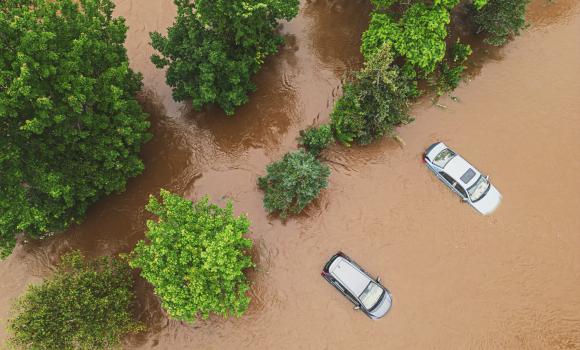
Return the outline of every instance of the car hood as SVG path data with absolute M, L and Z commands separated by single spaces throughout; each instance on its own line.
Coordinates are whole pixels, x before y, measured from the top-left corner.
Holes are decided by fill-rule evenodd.
M 499 205 L 501 203 L 502 197 L 498 190 L 492 185 L 490 185 L 490 188 L 483 198 L 476 202 L 472 202 L 471 205 L 479 212 L 484 215 L 488 215 L 495 211 L 495 210 Z
M 387 314 L 387 313 L 390 309 L 392 304 L 392 300 L 390 295 L 389 292 L 385 291 L 384 295 L 378 306 L 371 312 L 370 313 L 373 319 L 377 319 L 382 317 Z

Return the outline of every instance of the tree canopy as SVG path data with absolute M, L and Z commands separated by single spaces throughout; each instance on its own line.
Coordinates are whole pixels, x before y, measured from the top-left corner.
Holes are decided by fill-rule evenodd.
M 18 348 L 52 350 L 85 349 L 108 349 L 117 345 L 123 335 L 141 331 L 144 327 L 134 319 L 132 307 L 134 303 L 133 282 L 130 270 L 126 263 L 105 257 L 89 262 L 78 252 L 73 252 L 63 256 L 53 276 L 39 285 L 31 285 L 24 295 L 18 299 L 14 306 L 15 317 L 9 321 L 9 328 L 13 334 L 10 342 Z
M 152 195 L 146 209 L 157 217 L 157 221 L 149 220 L 147 224 L 146 241 L 139 241 L 130 256 L 130 266 L 141 269 L 141 276 L 151 283 L 163 306 L 171 318 L 192 322 L 199 316 L 206 319 L 212 312 L 224 316 L 240 316 L 245 312 L 251 299 L 247 294 L 251 286 L 243 271 L 254 266 L 248 252 L 253 244 L 251 240 L 243 236 L 248 233 L 250 222 L 245 216 L 234 217 L 231 201 L 223 208 L 209 203 L 208 198 L 204 198 L 195 204 L 175 194 L 162 190 L 160 194 L 161 201 Z
M 355 73 L 353 79 L 345 84 L 343 88 L 343 95 L 337 102 L 331 116 L 332 125 L 338 139 L 346 144 L 354 141 L 360 144 L 367 144 L 387 133 L 393 132 L 395 126 L 411 121 L 408 111 L 410 100 L 416 93 L 415 83 L 404 75 L 399 67 L 393 64 L 393 55 L 387 43 L 383 44 L 381 48 L 365 62 L 364 66 L 359 72 Z
M 363 35 L 361 50 L 367 60 L 380 49 L 386 42 L 397 55 L 405 58 L 408 65 L 419 68 L 425 75 L 434 71 L 438 62 L 443 60 L 446 50 L 445 38 L 447 37 L 447 26 L 450 21 L 450 10 L 459 2 L 455 0 L 435 0 L 432 6 L 420 2 L 411 4 L 398 20 L 385 6 L 390 5 L 390 1 L 379 0 L 374 2 L 376 8 L 372 15 L 368 30 Z
M 7 0 L 0 3 L 0 150 L 0 255 L 4 257 L 10 253 L 15 243 L 15 235 L 23 231 L 34 237 L 63 229 L 82 218 L 88 206 L 104 195 L 124 189 L 127 179 L 140 173 L 144 166 L 138 155 L 141 145 L 147 140 L 149 123 L 135 97 L 141 86 L 141 76 L 130 70 L 124 44 L 127 29 L 122 18 L 112 18 L 113 4 L 111 0 Z
M 168 85 L 172 87 L 174 100 L 180 101 L 190 98 L 194 107 L 198 110 L 208 103 L 216 103 L 228 114 L 233 114 L 235 108 L 248 101 L 248 93 L 256 89 L 250 78 L 258 71 L 266 57 L 276 52 L 283 41 L 275 32 L 277 21 L 283 19 L 289 20 L 298 14 L 299 0 L 245 0 L 241 1 L 189 0 L 174 0 L 179 12 L 173 26 L 169 28 L 167 37 L 156 32 L 151 34 L 153 48 L 159 51 L 159 55 L 152 55 L 152 62 L 159 68 L 167 67 L 166 79 Z
M 281 218 L 285 219 L 290 214 L 298 214 L 313 200 L 318 196 L 322 189 L 328 187 L 328 178 L 330 174 L 330 168 L 326 165 L 322 163 L 313 155 L 302 150 L 297 151 L 285 154 L 282 159 L 267 166 L 267 175 L 258 179 L 258 185 L 265 193 L 263 202 L 266 210 L 270 213 L 279 212 Z
M 506 43 L 510 37 L 518 35 L 520 31 L 525 25 L 525 9 L 530 0 L 488 0 L 484 2 L 474 0 L 474 9 L 472 12 L 474 20 L 480 31 L 485 33 L 489 36 L 484 40 L 491 45 L 500 46 Z

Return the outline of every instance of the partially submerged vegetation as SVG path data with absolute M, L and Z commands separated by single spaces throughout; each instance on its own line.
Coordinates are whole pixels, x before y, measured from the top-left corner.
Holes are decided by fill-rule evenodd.
M 122 18 L 113 18 L 112 0 L 8 0 L 0 3 L 0 162 L 0 257 L 7 257 L 14 247 L 16 235 L 23 232 L 34 238 L 44 237 L 80 221 L 90 205 L 105 195 L 124 190 L 127 180 L 145 169 L 138 155 L 142 144 L 149 139 L 147 117 L 135 97 L 141 88 L 141 76 L 130 69 L 124 45 L 127 29 Z M 374 8 L 368 30 L 363 34 L 361 51 L 366 61 L 360 71 L 350 73 L 327 123 L 302 131 L 298 143 L 305 149 L 285 154 L 282 159 L 269 165 L 257 184 L 264 192 L 264 206 L 269 213 L 278 213 L 282 219 L 301 212 L 327 187 L 330 170 L 321 157 L 335 139 L 345 145 L 370 143 L 388 135 L 394 135 L 396 126 L 410 122 L 409 105 L 419 94 L 418 81 L 429 81 L 439 96 L 457 88 L 472 51 L 469 45 L 448 36 L 452 13 L 457 6 L 468 7 L 464 12 L 490 45 L 502 45 L 523 28 L 526 0 L 442 0 L 416 1 L 372 0 Z M 147 209 L 158 218 L 147 222 L 146 240 L 140 241 L 128 257 L 131 267 L 141 269 L 141 275 L 151 283 L 170 317 L 189 322 L 215 314 L 240 317 L 248 308 L 250 283 L 244 272 L 254 266 L 250 256 L 249 221 L 245 216 L 234 216 L 231 202 L 222 209 L 205 198 L 195 203 L 163 190 L 160 200 L 151 196 Z M 152 47 L 159 52 L 151 58 L 158 68 L 167 68 L 166 78 L 176 101 L 190 99 L 196 110 L 215 102 L 229 115 L 245 102 L 255 87 L 251 80 L 268 56 L 276 52 L 283 41 L 276 31 L 277 20 L 293 18 L 298 13 L 299 0 L 254 0 L 251 6 L 234 1 L 175 0 L 179 13 L 167 36 L 152 32 Z M 133 319 L 133 283 L 128 265 L 110 257 L 88 262 L 79 252 L 64 256 L 54 275 L 39 286 L 31 286 L 15 305 L 15 316 L 9 323 L 14 347 L 37 349 L 109 348 L 118 344 L 123 335 L 140 331 L 143 327 Z
M 256 88 L 250 78 L 260 69 L 266 58 L 277 51 L 283 40 L 275 31 L 279 19 L 291 20 L 298 12 L 299 0 L 256 0 L 246 3 L 235 1 L 194 0 L 174 0 L 178 13 L 174 25 L 168 29 L 168 35 L 164 36 L 157 32 L 151 34 L 152 46 L 161 54 L 152 56 L 153 63 L 159 68 L 167 67 L 166 82 L 173 90 L 173 96 L 176 101 L 190 100 L 197 110 L 210 103 L 216 103 L 229 115 L 234 114 L 235 108 L 248 102 L 248 94 Z
M 310 153 L 314 156 L 319 156 L 321 152 L 325 149 L 332 143 L 333 139 L 332 129 L 329 124 L 324 124 L 317 127 L 311 127 L 307 129 L 300 132 L 299 143 L 300 146 L 304 147 L 306 151 Z
M 39 285 L 31 285 L 23 296 L 18 299 L 14 306 L 15 317 L 9 321 L 9 328 L 12 332 L 11 345 L 17 348 L 28 349 L 62 350 L 73 349 L 109 349 L 117 346 L 124 335 L 141 331 L 145 328 L 135 320 L 133 313 L 135 297 L 133 290 L 133 281 L 130 269 L 124 261 L 103 257 L 88 262 L 78 251 L 64 255 L 52 276 Z
M 337 139 L 347 145 L 353 142 L 363 145 L 368 144 L 386 134 L 393 134 L 395 126 L 409 122 L 411 119 L 408 113 L 410 99 L 418 93 L 414 81 L 405 76 L 399 67 L 393 64 L 393 56 L 388 44 L 384 43 L 379 50 L 366 61 L 363 68 L 358 72 L 354 74 L 353 79 L 345 83 L 343 96 L 337 102 L 331 116 L 331 123 Z
M 250 284 L 245 275 L 245 270 L 254 266 L 249 252 L 253 244 L 252 240 L 245 237 L 249 230 L 250 221 L 244 216 L 234 216 L 231 201 L 223 208 L 209 202 L 209 198 L 204 198 L 194 204 L 190 201 L 168 191 L 160 190 L 161 201 L 152 195 L 146 209 L 157 217 L 157 220 L 148 220 L 147 225 L 146 240 L 138 242 L 130 256 L 130 266 L 141 269 L 141 276 L 154 286 L 155 293 L 161 300 L 162 306 L 172 318 L 193 323 L 198 316 L 206 318 L 213 313 L 224 316 L 241 316 L 246 310 L 251 299 L 247 294 L 250 288 Z
M 487 35 L 485 42 L 491 45 L 500 46 L 504 44 L 511 38 L 519 34 L 521 29 L 525 28 L 525 9 L 530 0 L 475 0 L 472 9 L 471 7 L 474 22 L 478 27 L 477 31 Z
M 270 213 L 279 212 L 281 218 L 286 219 L 289 214 L 298 214 L 313 200 L 319 195 L 320 191 L 328 186 L 328 178 L 330 174 L 330 170 L 328 166 L 322 163 L 311 154 L 300 150 L 285 154 L 281 160 L 268 165 L 267 170 L 267 175 L 258 179 L 259 187 L 265 192 L 264 199 L 264 207 Z
M 368 29 L 362 35 L 361 51 L 365 60 L 363 67 L 360 71 L 349 74 L 342 87 L 343 94 L 337 101 L 330 115 L 330 128 L 335 139 L 348 146 L 352 143 L 366 145 L 386 135 L 395 136 L 395 127 L 412 121 L 409 111 L 410 103 L 422 93 L 417 87 L 420 80 L 429 82 L 437 96 L 449 93 L 458 87 L 472 51 L 471 47 L 458 39 L 448 48 L 451 14 L 457 6 L 464 6 L 470 21 L 474 23 L 478 31 L 486 35 L 485 42 L 492 45 L 502 45 L 511 37 L 518 34 L 525 24 L 524 17 L 527 0 L 475 0 L 462 3 L 458 0 L 401 1 L 397 0 L 371 0 L 374 7 Z M 318 182 L 306 177 L 295 176 L 296 169 L 289 166 L 290 160 L 298 157 L 297 153 L 287 153 L 281 161 L 272 163 L 267 169 L 271 184 L 266 183 L 264 178 L 260 178 L 260 187 L 265 191 L 264 206 L 268 212 L 280 211 L 283 219 L 289 214 L 297 214 L 320 193 Z M 332 143 L 328 133 L 328 124 L 316 128 L 311 128 L 301 132 L 300 145 L 314 156 L 319 156 L 324 148 Z M 297 201 L 300 188 L 308 189 L 308 200 Z M 290 203 L 302 203 L 297 206 Z
M 135 98 L 141 87 L 141 76 L 130 69 L 124 44 L 127 28 L 122 18 L 112 18 L 113 4 L 111 0 L 8 0 L 0 3 L 0 118 L 0 186 L 0 258 L 9 255 L 15 244 L 15 236 L 23 231 L 33 238 L 42 237 L 81 221 L 89 206 L 103 196 L 124 190 L 128 179 L 141 173 L 145 167 L 139 156 L 140 147 L 149 137 L 147 116 Z

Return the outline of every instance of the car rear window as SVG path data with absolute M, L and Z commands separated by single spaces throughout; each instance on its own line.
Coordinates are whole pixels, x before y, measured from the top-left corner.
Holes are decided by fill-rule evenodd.
M 470 168 L 460 177 L 461 181 L 466 184 L 470 181 L 472 180 L 475 175 L 476 174 L 474 170 Z
M 447 149 L 442 150 L 438 155 L 434 157 L 433 162 L 436 165 L 441 168 L 445 167 L 445 166 L 456 154 L 451 150 L 447 148 Z

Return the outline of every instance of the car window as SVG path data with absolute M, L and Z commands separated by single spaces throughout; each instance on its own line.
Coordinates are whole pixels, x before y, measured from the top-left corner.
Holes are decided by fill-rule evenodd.
M 490 185 L 487 179 L 482 175 L 481 175 L 475 184 L 468 189 L 470 198 L 473 202 L 475 202 L 482 198 L 487 191 L 489 189 Z
M 367 310 L 372 309 L 376 305 L 380 298 L 383 292 L 383 289 L 375 283 L 371 281 L 367 286 L 360 296 L 360 299 Z
M 460 178 L 462 182 L 466 184 L 470 182 L 476 174 L 474 170 L 470 168 L 469 168 Z
M 443 150 L 436 155 L 433 160 L 433 163 L 439 167 L 442 168 L 456 155 L 453 151 L 447 148 Z
M 451 185 L 455 182 L 449 175 L 443 172 L 438 173 Z
M 460 185 L 458 184 L 460 183 L 456 183 L 455 186 L 456 190 L 464 197 L 466 198 L 467 196 L 467 194 L 464 188 Z

